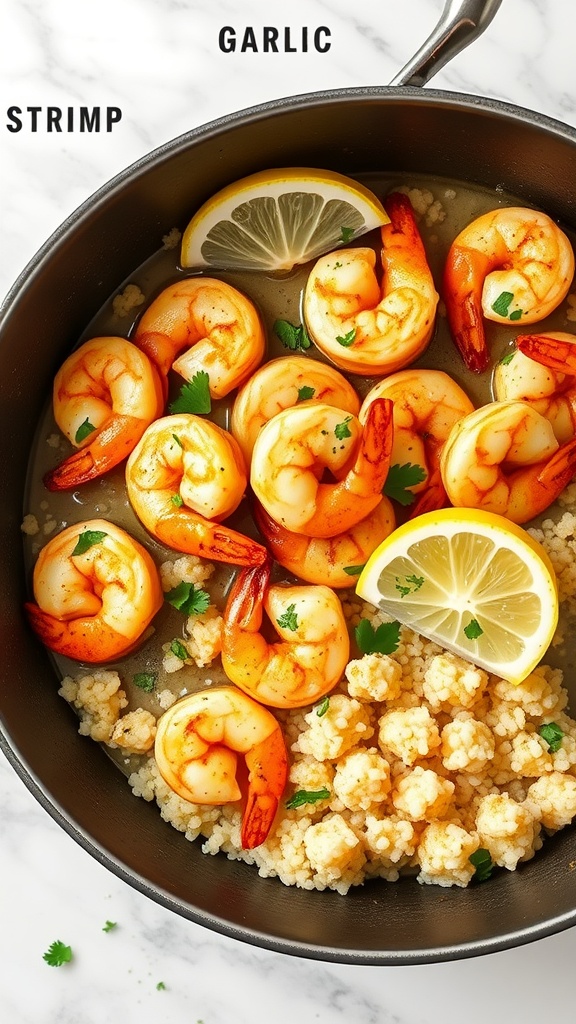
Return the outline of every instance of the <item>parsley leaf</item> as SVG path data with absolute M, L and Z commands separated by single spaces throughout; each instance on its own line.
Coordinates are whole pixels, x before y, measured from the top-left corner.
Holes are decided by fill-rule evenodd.
M 206 611 L 210 603 L 210 596 L 207 592 L 200 588 L 196 588 L 194 584 L 182 581 L 174 588 L 169 591 L 165 594 L 165 600 L 178 610 L 183 612 L 187 615 L 200 614 Z
M 315 393 L 315 388 L 310 386 L 304 385 L 298 389 L 298 401 L 302 401 L 311 399 Z
M 172 504 L 176 507 L 183 507 L 184 503 L 183 499 L 179 493 L 172 495 L 170 499 Z
M 360 575 L 366 563 L 360 565 L 356 565 L 348 566 L 344 567 L 344 572 L 348 575 L 353 576 Z
M 180 448 L 183 449 L 183 445 L 179 437 L 174 433 L 172 433 L 172 435 L 173 439 Z
M 343 336 L 336 336 L 336 341 L 344 347 L 350 347 L 353 343 L 355 339 L 356 335 L 356 328 L 353 328 Z
M 396 463 L 390 467 L 383 489 L 383 494 L 396 501 L 403 506 L 407 506 L 413 503 L 415 496 L 409 488 L 423 482 L 426 478 L 426 472 L 424 468 L 417 464 L 406 463 L 402 465 Z
M 96 428 L 90 421 L 88 417 L 80 425 L 77 430 L 75 436 L 75 441 L 78 445 L 93 432 L 94 432 Z
M 180 660 L 185 661 L 189 658 L 189 653 L 187 649 L 181 641 L 175 638 L 170 645 L 170 652 L 180 659 Z
M 133 675 L 133 684 L 145 692 L 149 693 L 153 691 L 156 683 L 156 674 L 152 672 L 138 672 Z
M 329 798 L 331 794 L 327 787 L 317 791 L 298 790 L 293 795 L 285 804 L 286 808 L 293 809 L 300 807 L 308 803 L 315 803 Z
M 342 440 L 348 437 L 351 437 L 352 435 L 348 425 L 352 418 L 353 417 L 349 416 L 343 421 L 335 426 L 334 433 L 338 440 Z
M 401 598 L 408 596 L 421 588 L 425 581 L 425 577 L 419 577 L 414 574 L 402 578 L 407 582 L 402 585 L 400 577 L 395 577 L 395 588 L 400 594 Z
M 491 876 L 494 865 L 490 854 L 488 850 L 484 848 L 480 848 L 470 855 L 469 860 L 471 864 L 475 867 L 474 879 L 478 882 L 482 882 L 488 880 Z
M 72 556 L 84 554 L 87 551 L 93 546 L 101 542 L 108 534 L 104 531 L 84 529 L 79 535 L 74 549 L 71 554 Z
M 286 612 L 279 617 L 277 621 L 278 627 L 285 628 L 291 631 L 295 631 L 298 627 L 298 621 L 294 602 L 287 607 Z
M 304 324 L 294 325 L 283 319 L 275 320 L 273 330 L 285 348 L 293 351 L 299 349 L 306 350 L 312 345 Z
M 492 305 L 491 308 L 497 315 L 507 317 L 509 312 L 510 305 L 514 299 L 514 295 L 512 292 L 504 291 L 498 297 Z
M 117 927 L 117 922 L 112 922 L 114 921 L 107 920 L 104 925 L 102 929 L 102 931 L 106 932 L 110 932 L 111 931 Z
M 509 365 L 513 359 L 516 354 L 517 349 L 513 349 L 513 350 L 506 354 L 500 361 L 500 365 Z
M 166 989 L 166 985 L 163 981 L 159 981 L 156 986 L 156 990 L 161 991 Z
M 205 371 L 198 371 L 191 379 L 183 384 L 177 397 L 168 407 L 171 414 L 180 413 L 203 414 L 211 413 L 211 399 L 209 387 L 209 374 Z
M 564 733 L 560 727 L 554 722 L 550 722 L 543 725 L 538 729 L 538 733 L 545 741 L 548 745 L 550 753 L 555 753 L 560 749 L 564 735 Z
M 341 229 L 340 240 L 345 243 L 350 242 L 354 236 L 355 232 L 353 228 L 343 226 Z
M 515 321 L 520 320 L 521 317 L 523 313 L 523 311 L 519 309 L 511 312 L 509 316 L 509 320 L 511 321 Z
M 329 706 L 330 701 L 328 696 L 325 696 L 321 702 L 316 709 L 316 713 L 317 717 L 323 717 L 327 713 Z
M 477 620 L 478 619 L 472 618 L 468 624 L 468 625 L 464 627 L 464 632 L 466 636 L 469 640 L 473 640 L 478 638 L 482 635 L 484 631 Z
M 391 654 L 398 648 L 400 637 L 400 623 L 396 621 L 381 624 L 375 629 L 367 618 L 362 618 L 355 630 L 356 643 L 363 654 L 374 653 Z
M 43 954 L 44 961 L 51 966 L 58 967 L 72 960 L 72 950 L 70 946 L 65 944 L 59 940 L 55 940 L 50 946 L 46 953 Z

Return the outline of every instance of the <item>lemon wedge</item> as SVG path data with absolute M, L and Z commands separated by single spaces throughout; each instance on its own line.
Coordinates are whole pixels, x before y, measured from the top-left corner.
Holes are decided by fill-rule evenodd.
M 184 231 L 181 250 L 182 267 L 207 267 L 232 270 L 287 271 L 353 240 L 364 233 L 390 221 L 381 203 L 371 191 L 353 179 L 331 171 L 305 168 L 283 168 L 258 172 L 228 185 L 211 197 L 195 214 Z
M 358 580 L 356 591 L 359 596 L 426 637 L 475 664 L 513 683 L 518 683 L 525 679 L 542 658 L 552 640 L 558 622 L 558 592 L 554 569 L 543 547 L 519 526 L 496 514 L 474 510 L 450 508 L 424 514 L 400 526 L 372 554 Z

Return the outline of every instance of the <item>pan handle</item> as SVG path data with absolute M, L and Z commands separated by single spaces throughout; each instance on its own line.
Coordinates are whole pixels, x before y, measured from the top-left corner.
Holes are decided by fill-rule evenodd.
M 416 54 L 392 80 L 389 85 L 401 85 L 422 86 L 451 59 L 484 32 L 499 9 L 502 0 L 446 0 L 442 14 L 434 30 Z

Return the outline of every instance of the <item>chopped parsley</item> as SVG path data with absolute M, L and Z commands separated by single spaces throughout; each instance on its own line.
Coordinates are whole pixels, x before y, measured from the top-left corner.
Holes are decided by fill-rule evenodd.
M 163 981 L 159 981 L 156 986 L 156 991 L 161 991 L 166 990 L 166 986 L 164 982 Z
M 498 316 L 505 317 L 512 321 L 516 321 L 521 318 L 523 311 L 518 309 L 509 312 L 510 306 L 514 299 L 514 295 L 512 292 L 504 291 L 498 297 L 492 305 L 491 308 Z
M 381 624 L 375 629 L 367 618 L 363 618 L 355 629 L 355 636 L 358 647 L 363 654 L 375 653 L 390 654 L 396 650 L 399 644 L 400 632 L 400 623 L 396 621 Z
M 329 798 L 331 794 L 327 788 L 316 791 L 297 790 L 288 801 L 287 800 L 285 805 L 287 809 L 295 809 L 309 803 L 315 803 Z
M 400 577 L 395 577 L 395 589 L 399 592 L 402 599 L 419 590 L 425 582 L 425 578 L 412 574 L 403 577 L 406 583 L 402 583 Z
M 353 328 L 343 336 L 337 335 L 335 340 L 344 347 L 350 347 L 353 343 L 355 339 L 356 335 L 356 328 Z
M 106 932 L 106 933 L 111 931 L 117 927 L 117 922 L 107 920 L 104 925 L 102 929 L 102 931 Z
M 175 493 L 177 494 L 172 495 L 170 499 L 172 504 L 176 507 L 181 507 L 185 504 L 182 497 L 179 493 Z
M 155 686 L 157 677 L 155 673 L 151 672 L 143 672 L 134 673 L 133 678 L 133 684 L 145 692 L 149 693 L 153 691 Z
M 313 398 L 316 389 L 310 386 L 304 385 L 298 389 L 298 401 L 304 401 Z
M 105 531 L 85 529 L 78 536 L 77 542 L 72 552 L 72 556 L 84 554 L 87 551 L 93 546 L 103 541 L 108 535 Z
M 484 631 L 477 620 L 478 619 L 472 618 L 468 624 L 464 628 L 464 632 L 466 636 L 469 640 L 473 640 L 477 639 L 482 635 Z
M 355 232 L 353 228 L 343 226 L 341 229 L 340 240 L 345 243 L 350 242 L 354 236 Z
M 323 717 L 327 713 L 329 706 L 330 701 L 328 696 L 326 696 L 317 707 L 316 712 L 317 717 Z
M 383 494 L 404 506 L 412 504 L 415 499 L 414 492 L 408 489 L 426 480 L 426 470 L 421 466 L 417 464 L 406 463 L 402 465 L 396 463 L 390 467 L 383 489 Z
M 287 608 L 285 612 L 278 618 L 277 623 L 279 627 L 294 631 L 298 628 L 298 619 L 295 610 L 295 604 L 291 603 Z
M 211 399 L 209 385 L 209 374 L 205 371 L 198 371 L 191 379 L 183 384 L 177 397 L 168 407 L 171 414 L 179 413 L 206 414 L 211 412 Z
M 182 581 L 174 588 L 169 591 L 165 594 L 165 600 L 175 608 L 187 615 L 201 614 L 206 611 L 210 603 L 210 595 L 204 590 L 200 588 L 196 588 L 194 584 Z
M 52 943 L 47 951 L 43 955 L 44 961 L 51 966 L 59 967 L 72 960 L 72 950 L 70 946 L 65 944 L 58 939 Z
M 517 350 L 513 349 L 503 357 L 500 361 L 500 365 L 509 365 L 513 359 L 516 354 Z
M 337 424 L 334 430 L 334 434 L 338 440 L 342 440 L 348 437 L 351 437 L 352 435 L 348 425 L 352 418 L 353 417 L 349 416 L 342 422 Z
M 294 351 L 299 349 L 304 350 L 310 348 L 311 342 L 304 324 L 294 325 L 286 320 L 280 319 L 275 321 L 272 329 L 285 348 Z
M 491 876 L 494 865 L 490 854 L 488 850 L 484 848 L 480 848 L 470 855 L 469 860 L 471 864 L 475 867 L 474 880 L 478 882 L 482 882 L 488 880 Z
M 172 433 L 172 436 L 177 445 L 182 449 L 183 449 L 183 445 L 179 437 L 174 433 Z
M 171 643 L 169 648 L 171 653 L 181 660 L 184 661 L 188 660 L 189 656 L 189 653 L 187 649 L 181 641 L 175 638 Z
M 344 567 L 344 571 L 347 575 L 354 576 L 360 575 L 365 565 L 365 564 L 348 566 Z
M 88 417 L 80 424 L 75 435 L 75 440 L 76 444 L 79 444 L 95 431 L 95 426 L 90 421 Z
M 560 749 L 564 735 L 564 733 L 560 727 L 554 721 L 543 725 L 539 728 L 538 732 L 548 745 L 549 751 L 551 753 L 555 753 Z

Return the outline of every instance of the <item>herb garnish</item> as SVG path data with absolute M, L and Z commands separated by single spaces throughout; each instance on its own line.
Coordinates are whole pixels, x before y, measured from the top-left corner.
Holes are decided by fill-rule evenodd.
M 494 865 L 490 854 L 488 850 L 484 848 L 480 848 L 470 855 L 469 860 L 471 864 L 475 867 L 474 879 L 478 882 L 482 882 L 488 880 L 491 876 Z
M 299 349 L 306 350 L 312 345 L 304 324 L 294 325 L 286 320 L 280 319 L 275 321 L 273 328 L 274 332 L 284 346 L 286 348 L 293 351 Z
M 149 693 L 153 691 L 156 683 L 156 674 L 152 672 L 138 672 L 133 675 L 133 684 L 145 692 Z
M 211 399 L 209 387 L 209 374 L 205 371 L 198 371 L 191 379 L 183 384 L 177 397 L 169 406 L 170 413 L 174 414 L 179 413 L 206 414 L 211 412 Z
M 513 359 L 517 352 L 517 349 L 513 349 L 513 350 L 506 354 L 500 361 L 500 365 L 509 365 Z
M 323 717 L 327 713 L 329 706 L 330 700 L 328 696 L 325 696 L 321 702 L 318 706 L 316 710 L 317 717 Z
M 392 654 L 397 648 L 400 641 L 400 623 L 396 621 L 381 624 L 375 629 L 367 618 L 362 618 L 355 630 L 356 642 L 361 652 L 365 654 L 373 653 Z
M 425 578 L 410 574 L 412 575 L 402 577 L 407 582 L 401 583 L 400 577 L 395 577 L 395 589 L 399 592 L 402 599 L 419 590 L 425 582 Z
M 365 564 L 348 566 L 344 567 L 344 571 L 347 575 L 354 576 L 360 575 L 360 574 L 364 568 L 366 563 Z
M 182 497 L 179 493 L 175 493 L 177 494 L 172 495 L 170 499 L 171 503 L 176 507 L 181 507 L 184 505 L 184 501 Z
M 298 628 L 298 622 L 297 615 L 295 611 L 295 603 L 291 603 L 287 608 L 285 612 L 278 618 L 277 623 L 279 627 L 294 631 Z
M 105 531 L 85 529 L 78 536 L 77 542 L 71 554 L 72 556 L 84 554 L 87 551 L 93 546 L 103 541 L 108 535 Z
M 164 595 L 166 601 L 178 610 L 183 612 L 187 615 L 201 614 L 206 611 L 210 603 L 210 595 L 204 590 L 200 588 L 196 588 L 194 584 L 182 581 L 175 587 Z
M 383 490 L 383 494 L 404 506 L 412 504 L 415 499 L 415 495 L 409 488 L 422 482 L 426 479 L 426 470 L 421 466 L 417 464 L 406 463 L 402 465 L 396 463 L 390 467 Z
M 514 295 L 512 292 L 504 291 L 498 297 L 492 305 L 491 308 L 496 314 L 503 317 L 507 317 L 510 321 L 515 321 L 521 318 L 523 311 L 518 309 L 509 313 L 509 309 L 511 304 L 514 299 Z
M 464 632 L 466 636 L 469 640 L 473 640 L 479 638 L 484 632 L 477 619 L 472 618 L 468 624 L 468 625 L 464 627 Z
M 342 226 L 341 231 L 340 240 L 345 243 L 350 242 L 354 236 L 355 232 L 353 228 Z
M 43 954 L 44 961 L 51 966 L 58 967 L 72 960 L 72 950 L 70 946 L 65 944 L 59 940 L 55 940 L 50 946 L 46 953 Z
M 76 444 L 80 444 L 87 437 L 94 432 L 96 428 L 90 421 L 88 417 L 80 425 L 77 430 L 75 436 L 75 440 Z
M 169 648 L 171 653 L 181 660 L 186 661 L 189 657 L 189 653 L 187 649 L 181 641 L 175 638 L 171 643 Z
M 350 347 L 353 343 L 355 339 L 356 335 L 356 328 L 353 328 L 343 336 L 337 335 L 335 340 L 344 347 Z
M 343 421 L 335 426 L 334 433 L 338 440 L 342 440 L 348 437 L 351 437 L 352 435 L 348 425 L 352 418 L 353 417 L 349 416 Z
M 117 927 L 117 922 L 112 922 L 114 921 L 107 920 L 104 925 L 102 929 L 102 931 L 106 932 L 110 932 L 111 931 Z
M 563 730 L 554 721 L 543 725 L 539 728 L 538 732 L 548 745 L 549 751 L 551 753 L 555 753 L 560 749 L 564 735 Z
M 293 809 L 298 808 L 308 803 L 315 803 L 329 798 L 331 794 L 328 789 L 324 788 L 316 791 L 297 790 L 288 801 L 287 800 L 285 805 L 287 809 Z
M 304 385 L 298 389 L 298 401 L 303 401 L 311 399 L 315 393 L 315 388 L 310 386 Z

